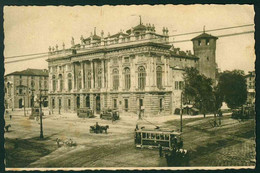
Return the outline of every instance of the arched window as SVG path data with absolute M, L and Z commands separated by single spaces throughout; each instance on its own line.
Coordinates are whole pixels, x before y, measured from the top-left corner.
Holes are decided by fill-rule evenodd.
M 124 70 L 125 80 L 125 89 L 128 90 L 130 89 L 131 85 L 131 79 L 130 74 L 131 76 L 130 71 L 130 70 L 127 66 Z
M 81 72 L 79 72 L 78 75 L 78 89 L 81 89 L 82 87 L 82 79 Z
M 70 72 L 68 75 L 68 90 L 71 91 L 72 89 L 72 76 Z
M 91 75 L 91 71 L 88 71 L 87 74 L 87 88 L 89 88 L 90 90 L 91 86 L 91 82 L 92 76 Z
M 162 88 L 162 67 L 158 66 L 156 69 L 156 76 L 157 86 L 159 89 Z
M 114 90 L 118 90 L 119 84 L 119 73 L 117 69 L 114 69 L 113 72 L 113 88 Z
M 52 83 L 53 91 L 56 91 L 56 78 L 54 74 L 52 77 Z
M 138 88 L 141 89 L 145 89 L 146 79 L 146 75 L 145 68 L 142 66 L 141 65 L 138 69 Z
M 59 74 L 59 79 L 60 91 L 64 90 L 63 89 L 63 81 L 62 74 Z

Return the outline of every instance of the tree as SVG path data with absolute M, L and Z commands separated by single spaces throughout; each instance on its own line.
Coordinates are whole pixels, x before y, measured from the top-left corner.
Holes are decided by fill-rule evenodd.
M 246 80 L 244 76 L 244 72 L 240 70 L 234 70 L 232 71 L 224 71 L 224 72 L 220 74 L 218 86 L 220 91 L 220 94 L 223 96 L 224 100 L 229 108 L 234 109 L 241 106 L 246 103 L 247 97 L 247 89 Z
M 214 111 L 214 97 L 212 85 L 212 80 L 203 75 L 200 75 L 198 70 L 192 67 L 193 68 L 187 68 L 185 69 L 184 80 L 185 84 L 184 89 L 184 98 L 188 103 L 192 102 L 196 108 L 198 108 L 203 114 L 205 118 L 206 114 L 206 113 Z

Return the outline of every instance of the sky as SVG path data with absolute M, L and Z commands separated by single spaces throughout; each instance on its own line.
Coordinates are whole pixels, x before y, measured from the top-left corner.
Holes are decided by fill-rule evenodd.
M 197 31 L 203 31 L 203 26 L 207 30 L 250 24 L 254 24 L 254 10 L 252 5 L 158 5 L 152 6 L 148 5 L 136 6 L 75 6 L 71 7 L 65 6 L 47 6 L 43 7 L 31 6 L 4 6 L 4 56 L 6 57 L 48 52 L 48 47 L 58 45 L 60 50 L 64 41 L 66 49 L 71 46 L 71 38 L 74 37 L 76 43 L 80 43 L 80 36 L 89 37 L 95 26 L 98 36 L 103 29 L 106 37 L 109 31 L 111 35 L 116 33 L 121 30 L 125 31 L 139 24 L 139 15 L 141 15 L 143 24 L 149 23 L 155 25 L 156 32 L 161 33 L 163 27 L 169 28 L 169 35 L 185 33 Z M 228 70 L 240 69 L 246 72 L 254 70 L 255 55 L 254 44 L 255 46 L 254 33 L 228 37 L 222 37 L 217 40 L 216 59 L 218 66 L 221 71 Z M 30 68 L 36 68 L 41 69 L 48 68 L 47 57 L 39 59 L 5 64 L 5 74 Z M 246 27 L 220 31 L 207 32 L 215 36 L 254 30 L 254 26 Z M 180 47 L 181 50 L 193 50 L 192 42 L 174 43 L 174 47 Z M 174 41 L 191 39 L 200 34 L 194 34 L 178 37 L 171 37 L 169 41 Z M 12 61 L 30 57 L 19 57 L 12 59 L 5 58 L 5 62 Z

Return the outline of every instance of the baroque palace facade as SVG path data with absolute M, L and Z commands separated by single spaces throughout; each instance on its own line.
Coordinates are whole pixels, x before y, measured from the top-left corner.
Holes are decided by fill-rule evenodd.
M 194 67 L 199 68 L 200 72 L 211 78 L 215 79 L 215 75 L 216 65 L 215 61 L 216 37 L 204 33 L 192 39 L 195 55 L 188 51 L 182 51 L 169 44 L 168 28 L 163 28 L 163 34 L 156 33 L 154 25 L 146 24 L 145 26 L 140 20 L 140 24 L 128 30 L 124 33 L 121 31 L 116 34 L 105 37 L 102 30 L 100 37 L 96 33 L 96 29 L 88 38 L 80 37 L 81 43 L 75 45 L 73 37 L 71 43 L 72 47 L 66 50 L 64 44 L 62 50 L 53 47 L 49 47 L 49 55 L 48 59 L 49 73 L 49 102 L 50 109 L 60 109 L 66 112 L 73 112 L 80 108 L 88 107 L 98 113 L 105 108 L 115 108 L 122 112 L 138 112 L 142 106 L 146 112 L 151 115 L 167 113 L 174 113 L 175 109 L 180 107 L 180 102 L 181 90 L 183 86 L 183 81 L 182 77 L 185 67 Z

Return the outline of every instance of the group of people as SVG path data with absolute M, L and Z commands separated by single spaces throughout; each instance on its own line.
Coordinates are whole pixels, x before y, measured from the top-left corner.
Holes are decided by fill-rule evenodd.
M 166 152 L 165 157 L 167 161 L 167 165 L 170 166 L 188 166 L 189 164 L 190 155 L 188 151 L 184 149 L 178 149 L 174 148 L 167 153 Z

